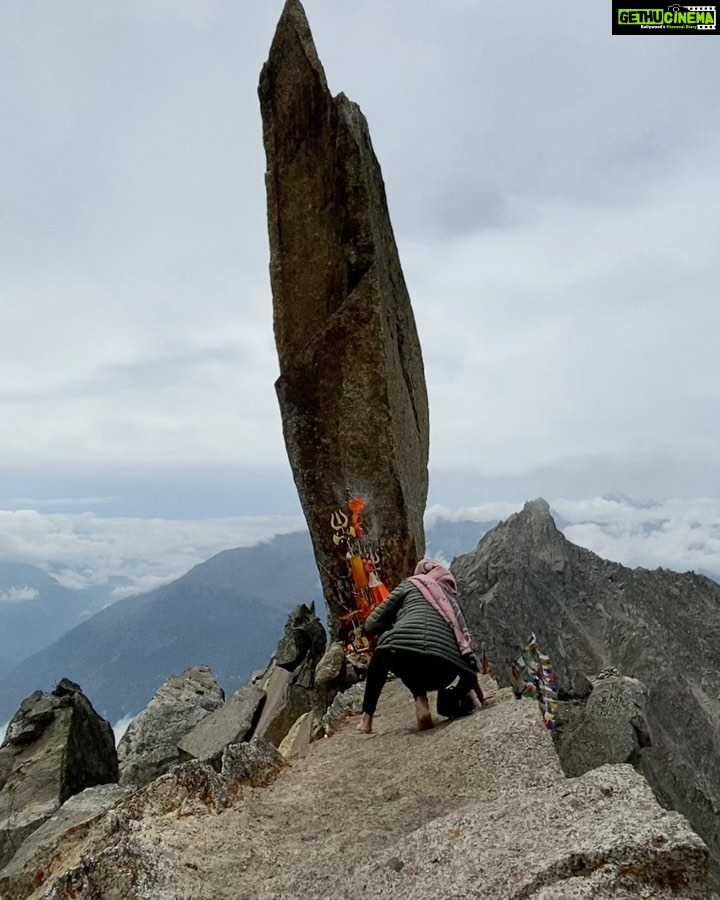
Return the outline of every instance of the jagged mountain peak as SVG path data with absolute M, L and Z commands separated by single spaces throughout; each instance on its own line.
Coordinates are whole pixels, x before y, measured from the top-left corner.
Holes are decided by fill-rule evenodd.
M 495 531 L 505 532 L 515 540 L 519 531 L 527 532 L 536 539 L 552 540 L 563 537 L 556 527 L 549 503 L 544 498 L 540 497 L 524 503 L 522 510 L 511 515 L 497 526 Z
M 510 567 L 514 569 L 528 565 L 533 561 L 542 560 L 556 571 L 561 571 L 570 555 L 576 549 L 557 528 L 547 501 L 541 498 L 524 503 L 523 509 L 513 514 L 486 533 L 473 551 L 457 559 L 455 563 L 464 568 L 470 567 L 479 572 L 484 571 L 487 581 L 482 590 L 487 590 L 492 584 L 498 572 Z
M 515 531 L 520 529 L 528 533 L 535 543 L 564 541 L 564 537 L 556 527 L 549 503 L 544 499 L 540 497 L 525 503 L 522 510 L 510 517 L 505 524 L 513 527 Z M 517 533 L 512 537 L 517 540 Z
M 550 505 L 544 498 L 539 497 L 534 500 L 528 501 L 524 504 L 523 511 L 533 516 L 550 516 Z

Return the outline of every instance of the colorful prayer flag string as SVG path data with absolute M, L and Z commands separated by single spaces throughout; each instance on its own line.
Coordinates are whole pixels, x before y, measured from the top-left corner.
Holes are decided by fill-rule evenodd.
M 559 680 L 554 670 L 549 656 L 540 652 L 536 636 L 533 632 L 522 650 L 521 656 L 511 666 L 511 679 L 517 699 L 526 695 L 534 695 L 538 701 L 545 725 L 550 730 L 555 730 L 557 726 L 556 718 L 558 707 Z

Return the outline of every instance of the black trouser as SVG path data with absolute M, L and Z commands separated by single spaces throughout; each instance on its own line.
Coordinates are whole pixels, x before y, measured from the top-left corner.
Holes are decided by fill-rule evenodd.
M 479 699 L 481 695 L 476 674 L 460 668 L 441 658 L 425 653 L 379 647 L 374 653 L 368 666 L 363 706 L 363 712 L 369 715 L 374 715 L 379 698 L 390 671 L 398 676 L 415 697 L 424 696 L 430 691 L 436 691 L 449 685 L 459 676 L 459 686 L 467 691 L 475 690 Z

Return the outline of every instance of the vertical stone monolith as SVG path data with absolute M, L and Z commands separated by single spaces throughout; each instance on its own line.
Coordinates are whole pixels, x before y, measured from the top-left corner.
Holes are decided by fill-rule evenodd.
M 312 540 L 333 629 L 348 609 L 347 578 L 343 587 L 330 516 L 356 496 L 366 502 L 363 514 L 364 537 L 379 551 L 378 574 L 390 589 L 408 574 L 424 550 L 423 515 L 427 498 L 428 408 L 420 343 L 389 217 L 383 180 L 364 116 L 357 105 L 342 94 L 331 96 L 301 2 L 286 0 L 259 86 L 267 167 L 266 177 L 275 335 L 281 373 L 276 385 L 287 451 Z

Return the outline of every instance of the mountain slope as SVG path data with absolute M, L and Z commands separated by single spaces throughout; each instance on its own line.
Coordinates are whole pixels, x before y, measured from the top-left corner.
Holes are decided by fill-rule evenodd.
M 170 584 L 141 595 L 118 601 L 87 620 L 50 646 L 23 661 L 4 677 L 0 701 L 0 722 L 10 717 L 24 697 L 37 688 L 49 690 L 60 677 L 68 677 L 80 684 L 99 712 L 112 721 L 140 710 L 169 675 L 194 664 L 209 664 L 227 693 L 245 683 L 253 670 L 265 665 L 281 633 L 288 611 L 298 602 L 322 602 L 308 535 L 299 533 L 279 536 L 255 547 L 223 551 Z
M 109 589 L 70 590 L 59 584 L 57 580 L 36 566 L 0 561 L 0 667 L 14 665 L 27 656 L 50 644 L 79 622 L 109 594 Z
M 666 570 L 629 569 L 570 543 L 556 528 L 546 501 L 536 500 L 485 535 L 476 550 L 456 560 L 453 566 L 471 629 L 487 650 L 500 678 L 506 677 L 509 661 L 515 659 L 524 640 L 533 630 L 566 684 L 574 668 L 593 673 L 613 664 L 624 674 L 642 679 L 650 689 L 648 716 L 655 744 L 645 758 L 645 774 L 661 800 L 684 813 L 719 858 L 720 852 L 720 585 L 703 576 Z

